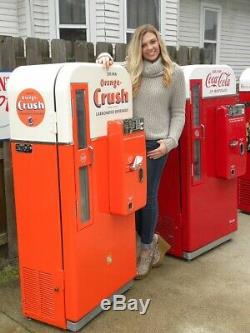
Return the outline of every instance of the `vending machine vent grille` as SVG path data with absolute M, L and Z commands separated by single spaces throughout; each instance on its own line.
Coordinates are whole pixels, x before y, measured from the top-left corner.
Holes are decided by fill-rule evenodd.
M 47 273 L 27 268 L 23 268 L 23 289 L 24 307 L 24 311 L 28 317 L 31 314 L 43 317 L 48 319 L 53 320 L 55 316 L 55 301 L 54 297 L 53 276 L 52 274 Z
M 239 182 L 239 204 L 242 205 L 250 205 L 250 180 L 242 179 L 240 177 Z

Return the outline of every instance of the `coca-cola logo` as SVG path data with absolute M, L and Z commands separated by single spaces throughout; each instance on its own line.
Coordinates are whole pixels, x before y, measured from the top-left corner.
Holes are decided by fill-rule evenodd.
M 210 72 L 207 76 L 205 82 L 205 84 L 207 88 L 216 87 L 228 87 L 230 86 L 231 78 L 230 79 L 231 74 L 230 72 L 222 71 L 218 71 L 214 72 Z

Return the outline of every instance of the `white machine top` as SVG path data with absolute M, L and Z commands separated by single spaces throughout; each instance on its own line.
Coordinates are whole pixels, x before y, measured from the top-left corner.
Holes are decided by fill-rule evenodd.
M 10 123 L 10 138 L 13 140 L 21 140 L 39 142 L 48 142 L 73 143 L 71 91 L 71 84 L 86 84 L 88 92 L 87 100 L 89 107 L 89 117 L 90 137 L 94 138 L 107 135 L 107 121 L 115 119 L 124 119 L 132 117 L 132 88 L 130 78 L 125 68 L 119 65 L 114 65 L 108 71 L 104 69 L 102 65 L 87 63 L 64 63 L 60 64 L 35 65 L 18 67 L 11 75 L 7 87 L 9 103 Z
M 190 80 L 202 80 L 202 97 L 204 98 L 236 94 L 236 80 L 235 75 L 231 67 L 224 65 L 190 65 L 186 66 L 182 66 L 184 73 L 186 84 L 186 98 L 189 99 L 190 97 Z
M 242 73 L 239 80 L 239 91 L 250 91 L 250 68 L 246 68 Z

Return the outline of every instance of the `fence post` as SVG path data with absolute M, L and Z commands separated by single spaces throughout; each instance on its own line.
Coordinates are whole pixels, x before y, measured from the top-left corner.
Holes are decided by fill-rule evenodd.
M 16 51 L 15 38 L 13 37 L 5 37 L 7 38 L 3 39 L 2 40 L 0 43 L 0 66 L 1 70 L 13 70 L 16 66 Z
M 113 47 L 111 43 L 101 42 L 97 42 L 96 47 L 96 55 L 97 57 L 100 53 L 105 52 L 109 53 L 112 57 L 113 55 Z
M 177 57 L 177 51 L 175 46 L 167 46 L 167 50 L 170 57 L 172 61 L 176 62 L 177 60 L 176 61 Z
M 127 49 L 127 45 L 123 43 L 118 43 L 116 44 L 115 45 L 115 61 L 120 62 L 124 62 L 126 57 Z
M 92 62 L 94 61 L 94 45 L 91 43 L 83 41 L 75 41 L 73 46 L 74 50 L 74 55 L 75 61 Z
M 72 42 L 70 41 L 55 39 L 54 38 L 51 42 L 51 51 L 52 63 L 61 63 L 65 62 L 74 61 L 73 55 L 73 51 Z
M 41 64 L 50 62 L 49 53 L 49 44 L 47 40 L 40 39 L 36 38 L 32 38 L 28 37 L 26 40 L 26 59 L 27 65 Z
M 190 64 L 200 64 L 200 48 L 198 47 L 192 47 L 190 51 Z
M 202 48 L 200 51 L 200 55 L 201 63 L 204 64 L 212 64 L 213 62 L 212 51 L 213 50 L 209 49 Z
M 189 48 L 186 46 L 180 46 L 178 51 L 177 52 L 177 63 L 182 66 L 190 64 L 189 63 Z

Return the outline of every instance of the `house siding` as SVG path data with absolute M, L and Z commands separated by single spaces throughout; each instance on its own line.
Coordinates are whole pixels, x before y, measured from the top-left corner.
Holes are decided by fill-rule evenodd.
M 17 0 L 12 0 L 4 1 L 6 0 L 1 0 L 0 3 L 0 35 L 4 35 L 15 36 L 13 37 L 19 36 L 18 22 L 17 15 Z
M 49 7 L 48 0 L 33 0 L 31 9 L 32 15 L 31 19 L 33 27 L 33 35 L 39 38 L 43 38 L 48 39 L 50 35 L 49 22 Z
M 237 2 L 233 2 L 225 1 L 222 8 L 223 11 L 221 27 L 220 55 L 220 63 L 225 63 L 231 65 L 235 73 L 238 79 L 242 72 L 246 67 L 250 67 L 250 28 L 249 24 L 250 12 L 250 2 L 247 0 L 238 0 Z
M 166 1 L 162 1 L 161 10 L 162 14 L 161 15 L 162 24 L 161 25 L 161 29 L 163 37 L 168 45 L 171 46 L 177 46 L 178 40 L 178 33 L 177 35 L 178 28 L 179 4 L 179 0 L 170 0 Z
M 27 19 L 27 11 L 26 4 L 25 0 L 17 0 L 17 16 L 19 32 L 19 36 L 24 38 L 24 37 L 28 36 L 28 26 L 29 22 Z
M 121 42 L 123 39 L 123 34 L 121 33 L 123 30 L 121 26 L 120 27 L 122 8 L 121 1 L 117 0 L 104 0 L 102 1 L 96 1 L 96 40 L 99 41 L 113 42 L 113 43 L 117 42 Z
M 180 45 L 191 47 L 200 46 L 200 3 L 202 3 L 198 0 L 180 0 L 179 22 L 178 43 Z
M 206 4 L 221 6 L 221 26 L 219 40 L 219 56 L 218 63 L 223 64 L 227 64 L 231 66 L 235 72 L 237 79 L 240 74 L 245 68 L 250 66 L 250 28 L 249 24 L 250 10 L 250 0 L 238 0 L 234 2 L 227 0 L 216 1 L 210 0 L 206 0 Z M 200 10 L 202 1 L 198 0 L 180 0 L 179 25 L 179 45 L 185 45 L 191 47 L 196 46 L 201 47 L 200 40 Z

